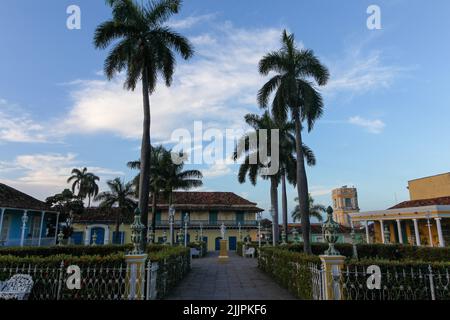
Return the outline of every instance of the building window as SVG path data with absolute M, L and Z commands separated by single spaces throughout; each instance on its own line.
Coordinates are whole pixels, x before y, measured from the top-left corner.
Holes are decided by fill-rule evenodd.
M 244 217 L 244 212 L 239 211 L 237 212 L 236 213 L 236 224 L 241 223 L 242 226 L 244 223 L 245 218 Z
M 345 207 L 347 208 L 351 208 L 352 206 L 352 199 L 350 198 L 345 198 Z
M 217 223 L 217 219 L 218 213 L 215 211 L 211 211 L 209 214 L 209 223 L 212 225 L 216 225 Z

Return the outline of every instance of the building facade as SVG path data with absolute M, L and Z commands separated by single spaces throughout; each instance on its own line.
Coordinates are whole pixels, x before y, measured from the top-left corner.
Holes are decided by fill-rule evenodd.
M 0 183 L 0 246 L 41 246 L 56 245 L 59 221 L 59 213 L 48 207 L 45 203 L 34 198 L 9 186 Z
M 347 227 L 351 227 L 351 220 L 349 214 L 352 213 L 359 212 L 357 189 L 355 187 L 351 187 L 343 186 L 343 187 L 332 190 L 333 214 L 333 219 L 338 223 L 343 226 Z
M 237 242 L 242 241 L 247 237 L 256 241 L 258 228 L 256 214 L 263 211 L 253 203 L 233 193 L 227 192 L 174 192 L 172 198 L 172 206 L 174 210 L 174 242 L 184 242 L 185 229 L 187 225 L 187 243 L 202 240 L 207 243 L 208 251 L 214 251 L 219 250 L 221 235 L 220 229 L 223 224 L 226 228 L 226 238 L 228 242 L 229 250 L 236 250 Z M 119 233 L 116 233 L 116 217 L 118 208 L 107 209 L 96 208 L 88 209 L 86 213 L 75 217 L 73 226 L 72 243 L 88 245 L 94 242 L 99 245 L 106 244 L 122 244 L 131 242 L 131 234 L 130 225 L 134 216 L 129 213 L 122 217 L 120 221 Z M 156 225 L 154 232 L 155 241 L 160 243 L 169 238 L 170 231 L 169 214 L 169 200 L 163 197 L 158 197 L 157 202 L 155 219 Z M 150 211 L 148 219 L 150 226 L 153 216 Z
M 374 232 L 374 237 L 373 241 L 377 243 L 394 243 L 407 244 L 421 246 L 437 246 L 444 247 L 450 243 L 450 180 L 447 180 L 447 174 L 446 174 L 409 181 L 409 189 L 412 199 L 398 204 L 386 210 L 377 210 L 350 214 L 352 221 L 362 223 L 366 229 L 366 237 L 369 238 L 369 233 L 368 228 L 369 224 L 373 224 Z

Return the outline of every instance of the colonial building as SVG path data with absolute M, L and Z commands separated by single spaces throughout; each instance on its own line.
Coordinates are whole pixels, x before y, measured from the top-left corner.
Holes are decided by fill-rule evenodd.
M 207 242 L 207 246 L 209 251 L 219 250 L 220 231 L 220 227 L 223 223 L 226 228 L 226 237 L 228 241 L 229 250 L 235 250 L 238 241 L 242 241 L 245 237 L 249 236 L 252 240 L 256 240 L 257 236 L 257 225 L 256 214 L 264 210 L 257 207 L 256 203 L 251 202 L 231 192 L 174 192 L 172 199 L 172 205 L 175 211 L 174 220 L 174 227 L 176 231 L 181 232 L 187 217 L 188 230 L 187 239 L 193 241 L 195 237 L 202 237 L 203 241 Z M 160 242 L 165 233 L 168 237 L 169 227 L 169 208 L 168 199 L 161 197 L 157 200 L 156 223 L 155 235 Z M 151 221 L 152 215 L 151 213 L 148 221 Z
M 373 222 L 375 231 L 374 240 L 377 243 L 398 243 L 415 245 L 434 246 L 444 247 L 450 243 L 450 173 L 438 175 L 409 181 L 408 186 L 410 194 L 411 200 L 400 203 L 386 210 L 370 211 L 350 214 L 352 221 L 357 222 L 362 222 L 366 227 L 366 237 L 369 238 L 368 224 Z
M 226 228 L 226 239 L 228 240 L 229 250 L 235 250 L 238 242 L 249 236 L 252 240 L 257 240 L 257 225 L 256 214 L 263 211 L 253 203 L 233 193 L 227 192 L 174 192 L 172 198 L 172 206 L 174 210 L 174 234 L 180 234 L 181 238 L 175 237 L 175 242 L 184 240 L 184 228 L 187 221 L 187 243 L 202 238 L 207 244 L 209 251 L 219 250 L 219 241 L 221 237 L 220 228 L 223 223 Z M 121 218 L 120 223 L 119 234 L 115 234 L 117 208 L 109 209 L 94 208 L 86 210 L 84 214 L 75 217 L 73 225 L 74 232 L 72 236 L 72 243 L 91 245 L 95 240 L 95 244 L 130 243 L 131 237 L 130 224 L 133 218 L 132 214 L 127 214 Z M 169 208 L 168 199 L 160 196 L 157 200 L 155 240 L 160 243 L 164 241 L 164 237 L 169 238 Z M 153 220 L 151 211 L 149 217 L 149 224 Z
M 0 184 L 0 246 L 46 246 L 56 244 L 58 230 L 57 230 L 59 214 L 50 208 L 43 202 L 4 184 Z
M 297 235 L 297 241 L 303 241 L 301 223 L 289 223 L 288 226 L 288 241 L 295 241 L 295 235 Z M 311 243 L 320 243 L 325 242 L 322 231 L 322 223 L 311 223 Z M 351 234 L 351 228 L 341 225 L 337 233 L 337 243 L 352 243 Z M 355 242 L 360 243 L 364 241 L 364 237 L 363 232 L 357 228 L 354 230 L 355 234 Z
M 333 214 L 333 219 L 338 223 L 343 226 L 347 227 L 351 227 L 350 218 L 349 214 L 352 213 L 359 212 L 357 188 L 344 186 L 343 187 L 332 190 Z

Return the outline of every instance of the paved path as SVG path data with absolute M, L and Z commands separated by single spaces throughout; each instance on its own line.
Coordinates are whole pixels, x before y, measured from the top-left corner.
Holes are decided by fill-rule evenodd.
M 192 270 L 181 282 L 167 298 L 169 300 L 227 300 L 231 299 L 240 300 L 279 300 L 296 299 L 286 289 L 282 288 L 268 276 L 257 268 L 257 259 L 245 258 L 240 257 L 234 253 L 230 253 L 230 257 L 227 263 L 219 263 L 217 254 L 210 253 L 206 257 L 192 260 Z

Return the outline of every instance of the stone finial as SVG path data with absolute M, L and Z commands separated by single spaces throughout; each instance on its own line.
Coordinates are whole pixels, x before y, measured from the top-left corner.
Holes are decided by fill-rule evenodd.
M 135 212 L 134 213 L 134 220 L 130 227 L 131 231 L 131 241 L 133 245 L 133 249 L 131 253 L 132 254 L 137 254 L 135 255 L 141 254 L 143 253 L 142 242 L 143 231 L 145 228 L 141 221 L 141 212 L 139 208 L 136 208 Z
M 330 205 L 327 209 L 327 220 L 323 223 L 322 228 L 323 235 L 325 240 L 328 244 L 329 246 L 327 250 L 325 251 L 325 255 L 329 255 L 333 256 L 336 255 L 340 255 L 340 253 L 336 250 L 334 246 L 338 239 L 337 233 L 339 229 L 339 224 L 334 221 L 333 218 L 333 210 L 331 206 Z

